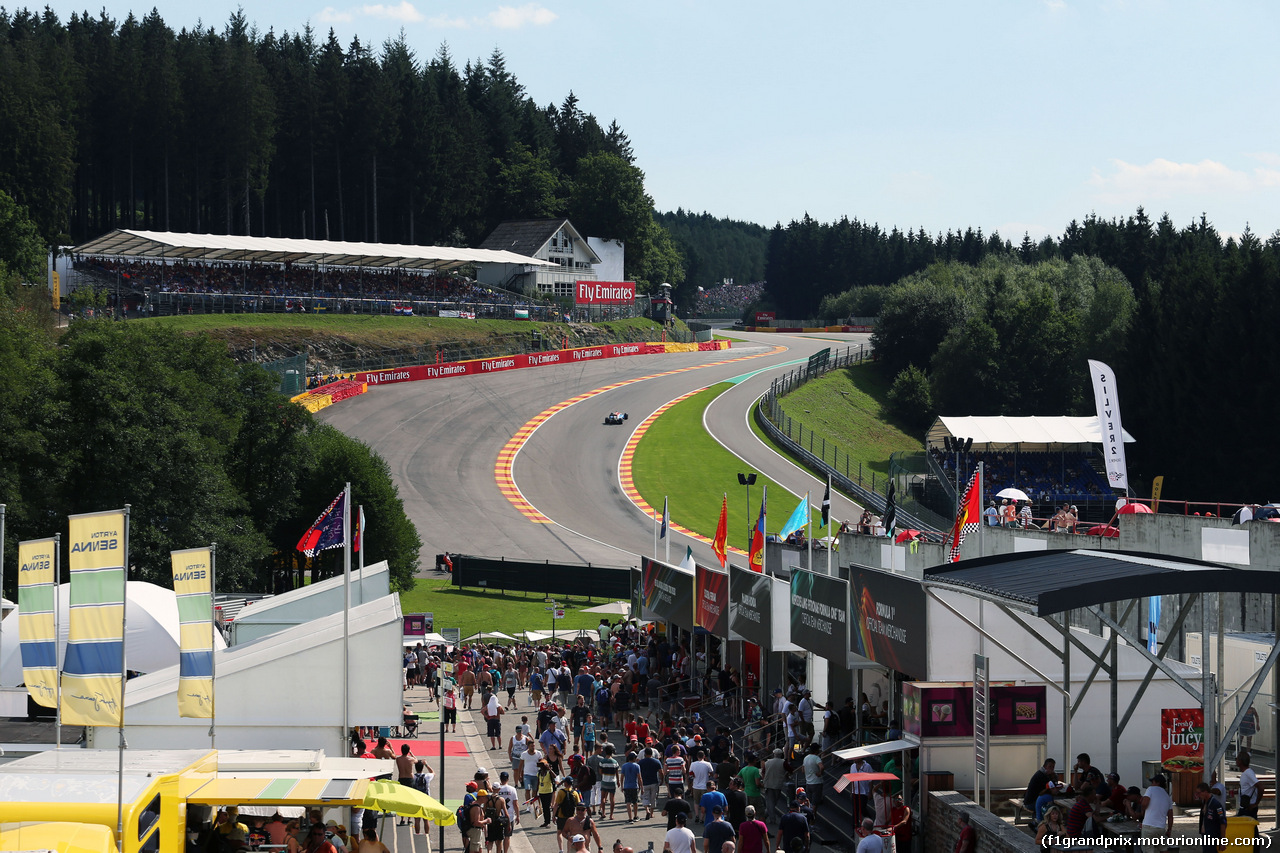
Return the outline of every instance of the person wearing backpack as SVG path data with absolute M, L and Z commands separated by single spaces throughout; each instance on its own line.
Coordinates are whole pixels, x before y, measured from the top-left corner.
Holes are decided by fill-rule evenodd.
M 416 762 L 415 770 L 412 780 L 412 787 L 429 796 L 431 795 L 431 781 L 434 777 L 434 771 L 425 760 L 420 759 Z M 428 834 L 430 830 L 429 819 L 414 817 L 414 835 Z
M 557 845 L 561 848 L 560 837 L 563 833 L 566 821 L 575 814 L 577 805 L 581 802 L 581 797 L 575 789 L 572 777 L 566 777 L 561 782 L 552 799 L 552 812 L 554 816 L 557 832 Z

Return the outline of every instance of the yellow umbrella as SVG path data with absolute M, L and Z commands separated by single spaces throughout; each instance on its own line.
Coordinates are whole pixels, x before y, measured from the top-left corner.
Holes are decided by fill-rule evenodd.
M 113 853 L 117 850 L 113 832 L 103 825 L 66 822 L 46 822 L 0 832 L 0 850 L 52 850 L 61 853 Z
M 429 819 L 441 826 L 455 825 L 456 821 L 454 812 L 433 798 L 416 789 L 388 780 L 377 780 L 369 784 L 363 803 L 363 807 L 399 815 L 403 817 L 413 817 Z

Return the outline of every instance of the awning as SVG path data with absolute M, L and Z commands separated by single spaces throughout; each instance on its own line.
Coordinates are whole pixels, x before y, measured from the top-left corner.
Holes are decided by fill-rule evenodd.
M 361 806 L 370 783 L 367 779 L 274 777 L 260 778 L 251 777 L 213 778 L 195 776 L 179 778 L 178 794 L 189 802 L 216 805 L 301 805 L 320 804 Z
M 925 569 L 923 581 L 926 587 L 949 588 L 1044 617 L 1074 609 L 1156 595 L 1172 595 L 1211 592 L 1256 592 L 1274 595 L 1280 588 L 1275 572 L 1231 568 L 1198 560 L 1140 552 L 1077 549 L 1013 553 L 948 563 Z
M 1063 445 L 1097 444 L 1101 442 L 1101 432 L 1097 417 L 1035 416 L 1028 417 L 980 416 L 959 417 L 939 416 L 926 433 L 926 447 L 942 449 L 944 436 L 973 438 L 973 450 L 980 451 L 1019 445 L 1028 450 L 1038 450 Z M 1131 444 L 1136 439 L 1124 430 L 1124 441 Z
M 551 266 L 555 264 L 505 250 L 497 250 L 445 247 L 204 234 L 195 234 L 118 229 L 75 247 L 73 253 L 81 255 L 185 259 L 222 262 L 229 261 L 307 265 L 317 264 L 341 266 L 430 269 L 445 271 L 474 264 L 508 264 L 532 266 Z
M 837 758 L 847 761 L 889 753 L 899 752 L 917 748 L 921 744 L 917 741 L 906 739 L 897 739 L 897 740 L 881 742 L 858 747 L 835 751 L 833 755 Z

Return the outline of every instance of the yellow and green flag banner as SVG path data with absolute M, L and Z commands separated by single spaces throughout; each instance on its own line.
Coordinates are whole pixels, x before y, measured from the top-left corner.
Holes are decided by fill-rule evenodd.
M 56 707 L 57 678 L 56 577 L 56 539 L 49 538 L 20 542 L 18 546 L 19 573 L 18 592 L 19 617 L 18 624 L 21 657 L 24 682 L 32 699 L 43 707 Z
M 69 631 L 62 676 L 61 705 L 62 720 L 65 724 L 121 727 L 123 720 L 123 674 L 125 575 L 127 533 L 125 512 L 119 510 L 71 516 L 68 561 L 70 572 Z
M 180 663 L 178 697 L 180 717 L 210 718 L 214 716 L 213 674 L 212 549 L 205 547 L 170 552 L 180 627 Z

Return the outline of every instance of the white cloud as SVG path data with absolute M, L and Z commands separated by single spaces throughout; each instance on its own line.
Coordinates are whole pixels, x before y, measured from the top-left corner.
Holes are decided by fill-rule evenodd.
M 1067 7 L 1065 0 L 1043 0 L 1045 7 L 1052 13 L 1058 13 L 1064 11 Z
M 487 15 L 484 20 L 488 25 L 502 29 L 517 29 L 529 25 L 541 26 L 549 24 L 559 18 L 555 13 L 536 3 L 528 3 L 518 7 L 508 6 L 502 6 Z
M 1196 163 L 1179 163 L 1160 158 L 1139 166 L 1120 160 L 1111 160 L 1115 170 L 1105 175 L 1095 169 L 1088 183 L 1097 190 L 1097 199 L 1101 202 L 1115 204 L 1146 203 L 1153 200 L 1176 198 L 1206 194 L 1244 194 L 1260 188 L 1280 185 L 1280 170 L 1256 168 L 1251 171 L 1236 170 L 1220 162 L 1206 159 Z
M 424 16 L 407 0 L 403 0 L 398 5 L 368 4 L 361 7 L 361 13 L 365 16 L 399 21 L 405 23 L 416 23 L 424 20 Z
M 350 23 L 353 19 L 353 15 L 349 12 L 341 12 L 332 7 L 326 7 L 318 14 L 318 20 L 323 23 Z
M 447 15 L 441 15 L 426 19 L 426 23 L 432 28 L 457 29 L 463 29 L 468 28 L 469 24 L 465 18 L 461 17 L 451 17 Z

